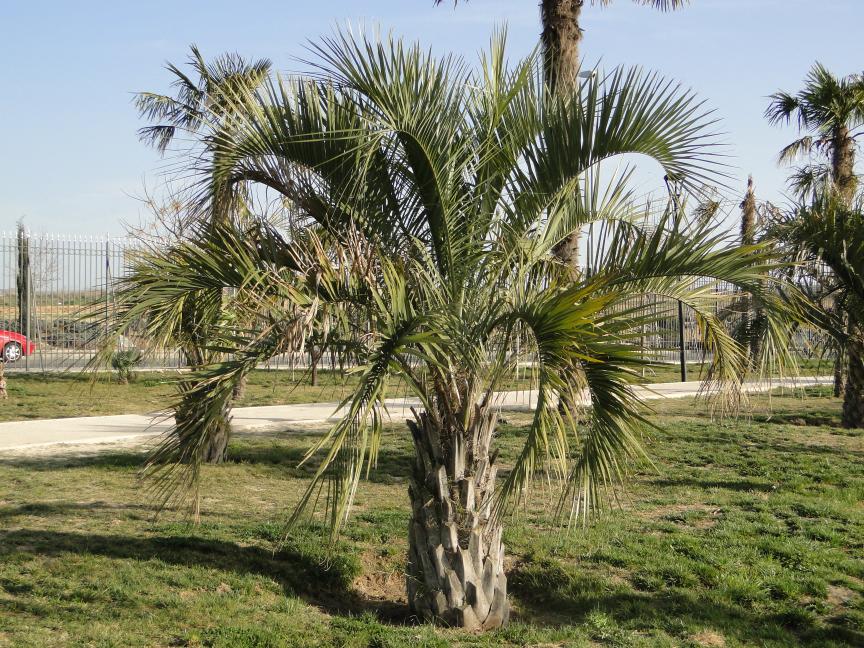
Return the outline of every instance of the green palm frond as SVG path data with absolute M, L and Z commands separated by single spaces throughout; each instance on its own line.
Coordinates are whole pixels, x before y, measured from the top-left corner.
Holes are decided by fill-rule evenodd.
M 161 122 L 139 129 L 139 135 L 142 141 L 155 147 L 160 153 L 164 153 L 180 131 L 195 133 L 205 126 L 214 129 L 218 127 L 219 121 L 236 102 L 238 97 L 256 89 L 269 74 L 271 63 L 266 58 L 249 63 L 237 54 L 225 54 L 209 63 L 205 61 L 199 49 L 192 44 L 188 63 L 197 76 L 197 80 L 184 73 L 178 66 L 168 63 L 165 68 L 175 77 L 172 84 L 175 90 L 175 96 L 145 92 L 135 95 L 134 104 L 142 118 L 152 122 Z
M 363 322 L 361 386 L 343 402 L 346 414 L 306 455 L 317 471 L 291 522 L 312 513 L 323 494 L 323 512 L 334 533 L 344 524 L 361 477 L 375 465 L 389 380 L 399 377 L 420 397 L 426 415 L 455 439 L 467 433 L 515 365 L 534 357 L 513 348 L 517 339 L 536 353 L 539 399 L 523 449 L 504 484 L 496 509 L 500 514 L 529 487 L 533 475 L 547 467 L 564 492 L 561 509 L 587 515 L 626 474 L 628 464 L 644 456 L 639 443 L 642 405 L 629 385 L 650 356 L 640 345 L 641 330 L 667 313 L 644 307 L 653 300 L 680 301 L 693 311 L 712 360 L 712 385 L 732 393 L 740 386 L 743 351 L 717 315 L 717 285 L 728 285 L 758 297 L 776 323 L 791 317 L 768 274 L 779 265 L 766 246 L 733 247 L 704 220 L 693 226 L 670 211 L 651 227 L 632 205 L 632 168 L 607 176 L 604 161 L 633 152 L 648 156 L 684 187 L 695 189 L 723 175 L 714 115 L 692 93 L 661 77 L 636 70 L 617 70 L 586 83 L 575 100 L 565 102 L 545 92 L 536 54 L 508 67 L 505 54 L 506 33 L 499 32 L 476 72 L 456 57 L 439 58 L 390 36 L 378 39 L 341 33 L 312 46 L 314 76 L 296 79 L 273 78 L 224 93 L 225 103 L 205 118 L 220 128 L 197 135 L 205 153 L 192 156 L 197 210 L 208 215 L 232 214 L 238 199 L 266 187 L 295 209 L 297 228 L 282 233 L 268 226 L 239 226 L 239 219 L 217 218 L 190 239 L 141 257 L 118 290 L 120 304 L 111 329 L 118 334 L 139 321 L 165 345 L 176 344 L 186 301 L 208 310 L 200 342 L 207 359 L 190 383 L 195 403 L 183 428 L 171 434 L 151 464 L 171 496 L 198 484 L 200 448 L 227 407 L 231 384 L 258 363 L 313 336 L 321 349 L 339 338 L 322 332 L 331 320 L 344 332 Z M 588 272 L 573 282 L 549 252 L 558 241 L 591 222 L 603 230 Z M 579 419 L 559 402 L 579 403 L 587 393 L 592 405 Z

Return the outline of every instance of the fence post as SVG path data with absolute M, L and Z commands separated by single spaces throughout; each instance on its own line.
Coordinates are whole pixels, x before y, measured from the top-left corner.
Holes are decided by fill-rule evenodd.
M 105 340 L 107 341 L 109 333 L 110 301 L 110 234 L 106 234 L 105 251 L 105 333 Z
M 679 299 L 678 304 L 679 336 L 680 360 L 681 382 L 687 382 L 687 370 L 685 344 L 685 323 L 683 309 L 683 303 Z
M 30 297 L 31 289 L 30 237 L 29 233 L 22 222 L 19 222 L 17 233 L 17 269 L 16 286 L 18 313 L 18 327 L 21 334 L 27 337 L 28 344 L 31 338 L 30 334 L 31 324 L 31 301 Z M 24 365 L 25 371 L 29 369 L 29 356 L 24 354 Z M 29 349 L 23 349 L 25 354 Z

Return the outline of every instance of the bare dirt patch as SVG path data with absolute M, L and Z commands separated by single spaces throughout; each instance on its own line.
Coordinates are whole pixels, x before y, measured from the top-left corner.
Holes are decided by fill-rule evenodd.
M 706 630 L 692 636 L 692 641 L 701 646 L 708 648 L 725 648 L 726 644 L 725 638 L 721 635 L 715 632 Z
M 833 607 L 845 607 L 858 595 L 851 589 L 844 586 L 833 584 L 829 584 L 827 587 L 827 591 L 826 602 Z
M 394 564 L 384 563 L 375 551 L 366 551 L 361 555 L 362 573 L 353 581 L 353 587 L 364 598 L 368 600 L 393 602 L 403 604 L 407 603 L 404 569 L 398 567 Z

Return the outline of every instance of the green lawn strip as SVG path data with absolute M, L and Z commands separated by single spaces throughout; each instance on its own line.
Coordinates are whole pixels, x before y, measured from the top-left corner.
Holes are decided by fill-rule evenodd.
M 54 373 L 21 373 L 7 374 L 9 398 L 0 406 L 0 421 L 118 414 L 147 413 L 161 410 L 171 403 L 174 396 L 174 383 L 180 374 L 175 371 L 138 373 L 128 384 L 121 384 L 109 373 L 93 375 Z M 312 387 L 303 372 L 257 370 L 250 374 L 245 393 L 236 405 L 247 406 L 341 401 L 358 382 L 355 376 L 326 371 L 319 372 L 317 385 Z M 393 392 L 400 395 L 405 392 L 396 385 Z
M 180 374 L 175 371 L 137 373 L 129 384 L 120 384 L 112 373 L 94 375 L 77 373 L 7 373 L 9 398 L 0 404 L 0 422 L 22 420 L 119 414 L 150 413 L 162 410 L 172 402 L 174 382 Z M 302 371 L 258 370 L 250 374 L 245 392 L 236 405 L 248 406 L 334 402 L 343 400 L 357 384 L 357 375 L 331 371 L 319 371 L 317 386 L 310 386 L 308 374 Z M 646 370 L 644 377 L 634 377 L 634 381 L 648 383 L 675 382 L 681 378 L 677 365 L 659 365 Z M 531 389 L 534 385 L 530 369 L 521 368 L 518 372 L 501 389 Z M 802 376 L 827 372 L 824 362 L 808 361 L 801 365 Z M 704 377 L 705 366 L 692 363 L 689 367 L 689 379 L 694 380 Z M 394 383 L 390 389 L 390 396 L 399 398 L 408 394 L 405 383 Z
M 377 471 L 362 485 L 352 521 L 336 547 L 329 552 L 316 525 L 292 534 L 283 544 L 283 520 L 305 485 L 310 468 L 296 466 L 303 451 L 320 431 L 300 431 L 234 439 L 228 464 L 205 468 L 201 524 L 191 526 L 180 510 L 168 510 L 156 518 L 137 476 L 143 454 L 129 451 L 85 457 L 0 457 L 0 645 L 189 646 L 436 646 L 460 645 L 647 646 L 856 646 L 864 639 L 864 445 L 863 436 L 830 425 L 838 416 L 840 402 L 813 389 L 807 398 L 778 394 L 753 399 L 749 416 L 718 422 L 690 400 L 656 404 L 660 432 L 652 431 L 644 440 L 657 469 L 639 467 L 618 507 L 568 533 L 557 530 L 541 489 L 536 490 L 507 526 L 508 574 L 515 615 L 509 629 L 479 636 L 405 622 L 403 575 L 407 513 L 406 476 L 412 450 L 402 429 L 388 430 Z M 509 414 L 499 437 L 504 465 L 515 455 L 526 416 Z M 815 426 L 807 421 L 813 415 L 830 424 Z

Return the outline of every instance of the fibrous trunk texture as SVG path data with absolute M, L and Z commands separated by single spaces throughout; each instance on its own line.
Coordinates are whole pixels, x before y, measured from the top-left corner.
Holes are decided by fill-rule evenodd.
M 415 420 L 409 421 L 416 451 L 409 489 L 412 511 L 409 527 L 409 544 L 407 574 L 407 592 L 409 604 L 418 617 L 468 629 L 493 629 L 507 624 L 509 616 L 501 523 L 491 515 L 497 467 L 490 446 L 497 415 L 478 407 L 469 430 L 452 434 L 426 413 L 415 414 Z
M 753 245 L 755 243 L 756 221 L 756 211 L 757 209 L 753 179 L 751 175 L 748 180 L 745 197 L 740 206 L 742 211 L 741 230 L 741 244 L 745 246 Z
M 832 144 L 832 179 L 842 199 L 847 206 L 851 205 L 853 201 L 857 182 L 857 177 L 854 171 L 855 155 L 855 141 L 850 135 L 848 128 L 841 125 L 834 133 Z
M 541 0 L 541 19 L 542 25 L 541 40 L 543 49 L 545 81 L 551 92 L 572 92 L 578 80 L 579 60 L 579 47 L 582 37 L 582 32 L 579 22 L 584 0 Z
M 844 395 L 845 387 L 845 378 L 846 374 L 845 367 L 846 353 L 839 348 L 834 360 L 833 383 L 833 395 L 838 398 Z
M 751 175 L 748 180 L 745 196 L 740 206 L 742 212 L 740 237 L 742 246 L 754 245 L 756 240 L 756 227 L 757 207 L 753 179 Z M 743 319 L 742 326 L 747 336 L 747 346 L 749 367 L 754 368 L 761 351 L 760 331 L 754 330 L 760 314 L 753 312 L 754 308 L 753 300 L 746 293 L 743 299 Z
M 545 82 L 549 91 L 567 97 L 573 94 L 577 87 L 580 62 L 579 55 L 579 48 L 582 37 L 582 31 L 580 25 L 580 15 L 585 0 L 541 0 L 541 17 L 542 27 L 541 38 L 543 53 Z M 554 249 L 554 255 L 576 274 L 578 268 L 580 232 L 577 230 L 560 242 Z
M 848 207 L 853 203 L 857 182 L 857 177 L 854 172 L 855 154 L 855 142 L 846 126 L 840 126 L 833 132 L 831 153 L 832 157 L 832 180 L 844 205 Z M 844 422 L 846 417 L 845 412 L 845 401 L 850 389 L 849 378 L 845 370 L 847 364 L 851 367 L 854 360 L 850 357 L 846 358 L 842 357 L 849 354 L 838 353 L 835 363 L 834 372 L 834 396 L 844 395 Z M 841 227 L 845 224 L 837 222 Z M 852 392 L 856 388 L 852 386 Z
M 248 383 L 248 377 L 245 373 L 237 382 L 233 387 L 232 396 L 232 401 L 235 402 L 243 398 L 246 392 L 246 388 Z
M 847 346 L 848 372 L 846 377 L 842 421 L 845 428 L 864 428 L 864 330 L 856 326 L 851 332 Z

